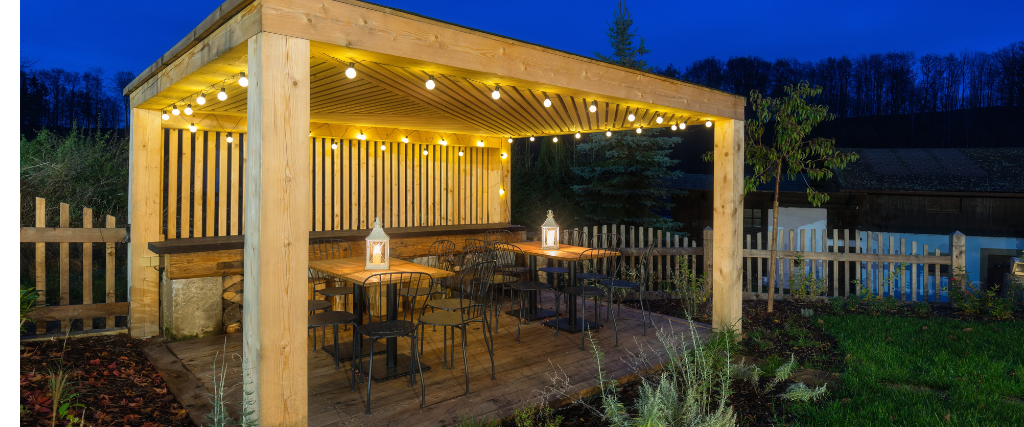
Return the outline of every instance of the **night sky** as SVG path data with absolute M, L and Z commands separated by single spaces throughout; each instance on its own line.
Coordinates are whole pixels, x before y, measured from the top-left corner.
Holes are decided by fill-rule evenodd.
M 877 1 L 838 2 L 820 1 L 770 1 L 717 3 L 628 1 L 634 20 L 652 52 L 647 60 L 656 67 L 673 63 L 681 69 L 694 60 L 713 55 L 724 60 L 731 56 L 757 55 L 770 60 L 785 56 L 811 61 L 829 56 L 853 55 L 900 50 L 944 54 L 967 50 L 993 51 L 1012 42 L 1024 39 L 1024 1 L 963 2 L 941 1 Z M 90 2 L 66 1 L 21 3 L 21 58 L 38 60 L 36 68 L 58 67 L 79 71 L 102 66 L 108 76 L 121 69 L 138 73 L 162 55 L 219 5 L 220 1 L 180 0 L 173 1 L 105 0 Z M 610 53 L 604 31 L 615 7 L 615 0 L 524 0 L 508 2 L 393 0 L 384 5 L 462 25 L 591 57 L 594 50 Z

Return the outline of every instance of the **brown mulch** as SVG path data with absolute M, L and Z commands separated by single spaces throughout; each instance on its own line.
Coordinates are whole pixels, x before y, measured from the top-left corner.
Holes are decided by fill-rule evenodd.
M 149 340 L 135 340 L 124 334 L 62 339 L 23 343 L 20 360 L 20 402 L 22 407 L 21 426 L 47 426 L 51 424 L 53 401 L 48 385 L 50 373 L 62 367 L 72 372 L 73 392 L 79 394 L 75 402 L 84 406 L 71 409 L 78 418 L 84 415 L 85 425 L 108 426 L 194 426 L 186 411 L 169 391 L 161 376 L 142 353 L 142 348 L 149 344 Z M 65 422 L 58 421 L 58 425 L 65 425 Z

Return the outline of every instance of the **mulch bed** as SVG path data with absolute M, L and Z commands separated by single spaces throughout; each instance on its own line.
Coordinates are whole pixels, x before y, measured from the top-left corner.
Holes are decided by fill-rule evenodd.
M 107 426 L 105 425 L 154 427 L 161 426 L 194 426 L 186 411 L 169 391 L 161 376 L 142 353 L 142 348 L 149 344 L 149 340 L 135 340 L 124 334 L 78 338 L 59 339 L 37 342 L 26 342 L 20 356 L 20 402 L 22 407 L 21 426 L 50 426 L 53 407 L 52 395 L 48 386 L 49 373 L 62 367 L 72 371 L 73 392 L 78 393 L 77 403 L 84 404 L 84 418 L 87 425 Z M 83 407 L 73 410 L 77 417 L 82 417 Z M 59 420 L 57 425 L 66 425 Z

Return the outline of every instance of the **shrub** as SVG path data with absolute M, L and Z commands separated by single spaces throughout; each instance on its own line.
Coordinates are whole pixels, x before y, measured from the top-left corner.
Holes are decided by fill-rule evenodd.
M 834 314 L 841 314 L 846 307 L 847 299 L 843 298 L 835 297 L 830 300 L 831 309 Z
M 528 405 L 520 409 L 517 409 L 514 413 L 514 420 L 516 427 L 556 427 L 561 425 L 563 416 L 554 416 L 554 409 L 548 406 L 540 406 Z
M 670 294 L 681 301 L 683 308 L 685 317 L 702 317 L 710 313 L 712 301 L 712 290 L 708 283 L 707 273 L 701 274 L 698 278 L 693 271 L 689 269 L 689 264 L 683 256 L 680 256 L 676 259 L 679 266 L 679 271 L 672 281 L 672 287 Z
M 824 277 L 818 278 L 812 273 L 805 272 L 803 255 L 797 255 L 794 261 L 793 274 L 790 275 L 789 281 L 791 296 L 794 300 L 801 301 L 807 301 L 813 298 L 824 294 L 827 286 L 827 279 Z
M 917 302 L 912 305 L 912 310 L 914 314 L 923 317 L 927 317 L 931 312 L 931 305 L 927 302 Z
M 780 397 L 786 400 L 796 400 L 806 402 L 816 400 L 823 396 L 826 392 L 827 384 L 817 387 L 813 389 L 809 388 L 803 383 L 797 382 L 789 386 L 784 394 L 780 395 Z

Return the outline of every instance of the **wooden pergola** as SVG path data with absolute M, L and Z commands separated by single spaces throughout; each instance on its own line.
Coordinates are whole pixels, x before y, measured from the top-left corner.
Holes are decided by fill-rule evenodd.
M 244 274 L 244 362 L 247 390 L 253 390 L 262 426 L 307 425 L 306 322 L 308 243 L 311 236 L 358 236 L 379 215 L 390 233 L 407 238 L 407 256 L 417 256 L 423 243 L 445 233 L 472 233 L 509 224 L 509 151 L 512 139 L 671 126 L 677 123 L 714 123 L 715 191 L 713 248 L 714 326 L 739 325 L 741 302 L 743 131 L 744 98 L 738 96 L 377 5 L 351 0 L 227 0 L 195 29 L 124 89 L 131 101 L 129 294 L 131 334 L 137 338 L 159 335 L 161 282 L 156 265 L 163 265 L 167 277 L 199 277 L 203 274 Z M 191 104 L 194 113 L 163 119 L 162 113 Z M 345 76 L 351 65 L 357 76 Z M 239 84 L 244 72 L 248 86 Z

